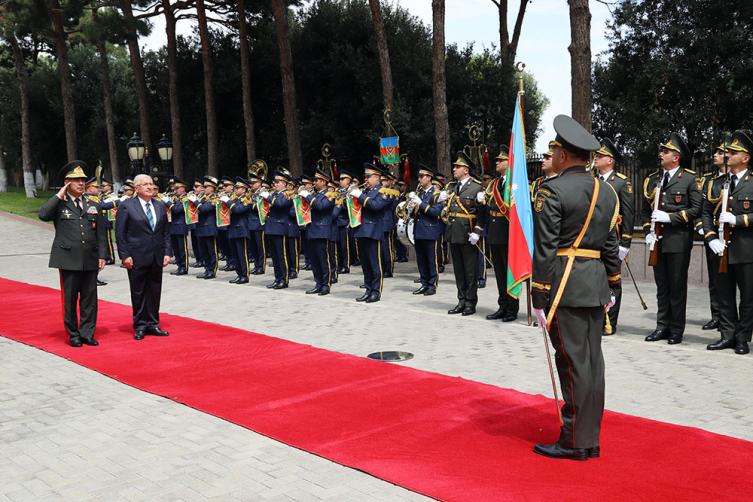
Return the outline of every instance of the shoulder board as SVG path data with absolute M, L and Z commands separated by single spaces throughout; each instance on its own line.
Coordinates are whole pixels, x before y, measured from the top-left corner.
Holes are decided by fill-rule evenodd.
M 479 185 L 483 186 L 483 184 L 475 179 L 476 178 L 471 178 L 471 181 L 476 184 Z
M 716 172 L 711 171 L 703 174 L 702 177 L 717 177 L 718 173 L 718 171 Z
M 654 171 L 649 174 L 648 174 L 646 178 L 650 178 L 655 176 L 659 174 L 659 173 L 658 169 L 657 171 Z
M 698 175 L 697 174 L 695 171 L 689 169 L 685 169 L 685 172 L 687 172 L 694 175 Z
M 547 197 L 551 196 L 551 193 L 548 189 L 544 188 L 539 188 L 538 192 L 536 193 L 540 194 L 548 196 Z
M 625 174 L 621 173 L 616 173 L 616 176 L 622 179 L 628 179 L 628 178 Z

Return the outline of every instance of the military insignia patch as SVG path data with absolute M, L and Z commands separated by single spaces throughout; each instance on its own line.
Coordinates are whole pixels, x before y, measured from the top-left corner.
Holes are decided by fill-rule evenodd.
M 385 200 L 387 200 L 388 197 L 386 196 L 388 195 L 382 194 L 382 198 Z
M 675 201 L 676 203 L 680 203 L 682 199 L 682 195 L 675 195 Z
M 97 211 L 95 207 L 89 207 L 87 211 L 87 214 L 97 214 Z
M 72 217 L 72 213 L 67 209 L 65 209 L 62 211 L 62 215 L 67 219 L 69 219 Z
M 536 212 L 539 212 L 543 210 L 543 206 L 545 201 L 545 197 L 538 197 L 536 200 L 534 208 Z
M 750 209 L 750 201 L 743 201 L 742 207 L 746 210 Z
M 697 190 L 702 191 L 702 184 L 700 180 L 697 180 L 696 182 L 696 186 Z
M 467 199 L 465 199 L 464 201 L 463 199 L 463 204 L 467 206 L 470 206 L 471 204 L 471 200 Z

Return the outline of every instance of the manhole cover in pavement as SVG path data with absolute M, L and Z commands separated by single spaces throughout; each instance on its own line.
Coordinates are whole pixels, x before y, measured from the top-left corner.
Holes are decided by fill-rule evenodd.
M 383 351 L 371 353 L 367 356 L 368 358 L 381 361 L 385 361 L 394 362 L 405 361 L 413 358 L 415 356 L 413 354 L 408 352 L 394 351 Z

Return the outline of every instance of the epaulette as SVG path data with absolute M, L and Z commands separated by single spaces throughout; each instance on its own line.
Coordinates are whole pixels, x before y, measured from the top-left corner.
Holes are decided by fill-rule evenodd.
M 685 169 L 685 172 L 687 172 L 694 175 L 698 175 L 697 174 L 695 171 L 689 169 Z
M 87 194 L 83 194 L 86 196 L 87 201 L 92 201 L 98 203 L 100 202 L 100 198 L 97 196 Z
M 471 178 L 471 181 L 479 185 L 483 185 L 482 183 L 474 178 Z
M 652 172 L 646 176 L 646 178 L 650 178 L 654 176 L 659 174 L 659 170 Z
M 705 173 L 700 177 L 705 177 L 714 176 L 719 174 L 717 170 L 716 172 L 713 171 Z
M 621 173 L 616 173 L 616 176 L 622 179 L 628 179 L 628 178 L 625 174 Z
M 395 196 L 395 197 L 399 195 L 399 191 L 392 189 L 387 188 L 385 187 L 381 187 L 383 188 L 379 189 L 379 193 L 384 195 L 391 196 Z

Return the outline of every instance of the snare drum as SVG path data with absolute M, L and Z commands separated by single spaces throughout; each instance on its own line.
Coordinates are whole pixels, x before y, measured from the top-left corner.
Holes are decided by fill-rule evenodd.
M 411 218 L 397 220 L 397 235 L 400 242 L 407 246 L 415 246 L 415 240 L 414 236 L 415 232 L 415 220 Z

